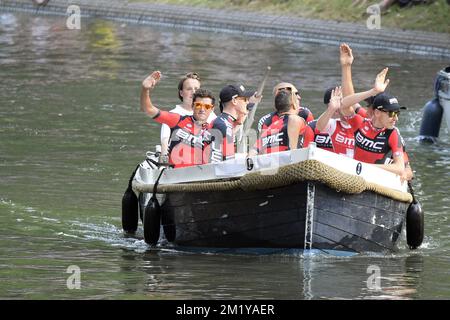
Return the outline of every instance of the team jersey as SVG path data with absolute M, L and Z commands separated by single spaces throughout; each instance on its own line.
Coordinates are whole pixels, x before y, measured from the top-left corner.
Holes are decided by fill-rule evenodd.
M 180 105 L 175 105 L 177 106 L 168 112 L 175 113 L 176 113 L 182 116 L 190 116 L 194 115 L 192 110 L 187 110 Z M 170 138 L 171 132 L 171 128 L 167 125 L 166 124 L 162 124 L 160 133 L 161 141 L 162 142 L 167 139 L 168 141 Z M 217 117 L 215 113 L 211 112 L 207 120 L 208 123 L 210 123 Z
M 198 125 L 192 116 L 182 116 L 178 114 L 165 111 L 159 111 L 157 115 L 153 118 L 157 122 L 167 124 L 171 129 L 171 136 L 169 142 L 169 162 L 177 168 L 207 163 L 207 158 L 205 154 L 205 145 L 211 144 L 211 135 L 208 130 L 208 124 Z
M 272 112 L 262 118 L 258 124 L 258 139 L 256 145 L 257 152 L 261 154 L 278 152 L 285 151 L 290 149 L 289 144 L 288 128 L 289 114 L 280 115 Z M 303 136 L 306 126 L 304 122 L 300 128 L 299 133 L 298 147 L 302 148 L 303 140 Z
M 330 119 L 327 125 L 321 134 L 326 133 L 330 138 L 332 146 L 333 152 L 339 154 L 352 158 L 354 157 L 354 148 L 355 144 L 354 133 L 352 128 L 350 124 L 344 122 L 339 119 Z
M 331 138 L 327 133 L 323 133 L 319 132 L 316 128 L 317 120 L 316 120 L 309 122 L 306 128 L 304 136 L 304 140 L 303 147 L 308 147 L 311 142 L 315 142 L 317 147 L 332 152 L 334 152 Z
M 408 167 L 410 164 L 409 157 L 406 151 L 406 145 L 405 141 L 401 135 L 400 138 L 402 146 L 403 154 L 403 158 L 405 166 L 406 167 Z M 398 131 L 398 128 L 394 127 L 396 128 L 394 129 Z M 393 158 L 391 158 L 391 163 L 393 160 Z M 400 135 L 399 131 L 398 134 Z
M 347 121 L 353 127 L 355 138 L 355 150 L 354 159 L 368 163 L 381 164 L 388 164 L 393 158 L 403 154 L 403 150 L 401 142 L 401 136 L 396 128 L 392 129 L 383 128 L 382 130 L 374 127 L 370 119 L 363 119 L 360 115 L 355 115 Z
M 331 119 L 323 133 L 316 129 L 317 119 L 308 123 L 308 126 L 305 131 L 304 140 L 304 147 L 308 147 L 311 142 L 315 142 L 317 147 L 332 152 L 345 155 L 351 158 L 354 158 L 354 147 L 355 143 L 353 130 L 349 124 L 344 123 L 339 119 Z M 355 109 L 355 112 L 365 118 L 367 114 L 365 109 L 360 106 Z
M 210 132 L 212 136 L 212 142 L 208 148 L 210 162 L 215 163 L 223 161 L 234 158 L 235 154 L 234 135 L 234 129 L 236 125 L 236 119 L 229 114 L 223 113 L 215 119 L 210 126 Z
M 300 107 L 300 109 L 298 113 L 299 116 L 303 118 L 306 122 L 307 123 L 308 123 L 314 120 L 314 117 L 311 111 L 306 107 Z

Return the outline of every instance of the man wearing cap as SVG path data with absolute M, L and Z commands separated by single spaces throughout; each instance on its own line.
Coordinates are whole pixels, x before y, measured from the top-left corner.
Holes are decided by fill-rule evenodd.
M 406 144 L 403 138 L 401 136 L 401 140 L 403 152 L 403 157 L 405 166 L 405 170 L 402 176 L 402 180 L 405 180 L 409 181 L 413 179 L 414 175 L 409 158 L 409 157 L 406 151 Z M 371 118 L 373 115 L 374 111 L 374 107 L 373 103 L 375 98 L 375 95 L 365 100 L 367 104 L 367 118 Z M 395 128 L 398 132 L 398 128 L 394 127 L 388 127 L 388 129 L 392 129 Z
M 305 131 L 305 136 L 304 147 L 308 146 L 310 142 L 315 142 L 317 147 L 353 158 L 354 150 L 354 134 L 350 124 L 347 123 L 339 110 L 340 105 L 330 105 L 331 94 L 337 87 L 333 87 L 326 90 L 324 94 L 324 103 L 329 107 L 318 119 L 308 123 L 308 127 Z M 340 45 L 340 54 L 339 58 L 341 67 L 342 88 L 341 92 L 342 97 L 354 94 L 351 68 L 354 58 L 352 54 L 352 50 L 348 44 L 344 43 Z M 360 115 L 364 118 L 367 118 L 366 110 L 358 104 L 353 106 L 355 113 Z
M 404 163 L 400 132 L 394 128 L 400 109 L 406 109 L 398 104 L 397 99 L 387 93 L 383 93 L 389 83 L 389 80 L 385 80 L 388 68 L 385 68 L 377 75 L 373 89 L 345 97 L 342 101 L 341 111 L 344 116 L 353 129 L 355 134 L 355 150 L 354 159 L 365 162 L 376 164 L 386 170 L 393 172 L 400 176 L 404 174 L 405 167 Z M 365 119 L 358 115 L 356 116 L 351 106 L 371 96 L 375 96 L 373 103 L 374 109 L 372 119 Z
M 234 158 L 235 152 L 234 140 L 235 140 L 235 127 L 242 124 L 245 118 L 248 113 L 247 106 L 250 102 L 249 98 L 253 96 L 255 92 L 251 92 L 245 89 L 244 85 L 238 84 L 240 85 L 228 85 L 221 90 L 220 95 L 220 107 L 222 114 L 215 119 L 211 124 L 210 131 L 213 137 L 213 140 L 210 146 L 210 162 L 215 163 Z
M 168 149 L 169 153 L 169 162 L 177 168 L 195 165 L 200 165 L 209 161 L 205 152 L 205 146 L 211 142 L 211 135 L 208 130 L 208 125 L 207 120 L 214 108 L 215 99 L 209 90 L 199 89 L 194 93 L 192 97 L 193 115 L 187 115 L 183 116 L 179 114 L 161 110 L 154 106 L 150 98 L 150 91 L 152 91 L 161 78 L 161 72 L 155 71 L 144 80 L 142 84 L 141 95 L 141 110 L 151 117 L 157 122 L 167 124 L 171 130 L 171 136 Z

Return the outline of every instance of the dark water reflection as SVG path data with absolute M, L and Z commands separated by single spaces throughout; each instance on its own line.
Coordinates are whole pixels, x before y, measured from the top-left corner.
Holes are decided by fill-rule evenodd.
M 421 108 L 431 96 L 434 76 L 448 61 L 381 51 L 355 50 L 354 80 L 357 90 L 369 89 L 376 73 L 384 66 L 390 66 L 391 90 L 409 110 L 402 115 L 399 126 L 406 140 L 416 174 L 415 188 L 426 212 L 426 236 L 424 245 L 414 253 L 407 251 L 403 240 L 399 253 L 389 256 L 328 257 L 223 255 L 183 253 L 171 250 L 149 251 L 142 239 L 142 229 L 138 233 L 139 239 L 124 238 L 121 231 L 120 201 L 129 176 L 146 151 L 159 140 L 159 127 L 139 112 L 139 85 L 148 72 L 159 68 L 164 76 L 155 94 L 155 101 L 165 108 L 177 103 L 176 88 L 179 76 L 194 69 L 204 78 L 203 85 L 217 93 L 228 82 L 240 81 L 255 89 L 269 63 L 273 68 L 257 117 L 271 110 L 270 88 L 280 80 L 295 82 L 301 90 L 304 103 L 318 116 L 323 108 L 322 91 L 340 81 L 337 48 L 283 41 L 215 34 L 191 33 L 125 25 L 97 20 L 85 21 L 80 31 L 65 30 L 65 19 L 55 18 L 0 14 L 0 243 L 0 298 L 49 298 L 224 299 L 275 299 L 380 299 L 450 298 L 449 267 L 450 247 L 448 215 L 450 204 L 448 189 L 450 160 L 448 130 L 443 127 L 440 143 L 434 146 L 420 145 L 416 140 L 420 124 Z M 67 290 L 67 268 L 70 264 L 80 266 L 82 273 L 82 290 Z M 367 288 L 368 266 L 379 266 L 381 273 L 381 291 Z

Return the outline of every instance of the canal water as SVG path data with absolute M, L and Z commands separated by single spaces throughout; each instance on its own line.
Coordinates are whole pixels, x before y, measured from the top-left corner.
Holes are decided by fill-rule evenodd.
M 357 91 L 370 88 L 376 73 L 385 66 L 389 66 L 390 90 L 408 110 L 402 114 L 398 125 L 405 139 L 413 167 L 416 171 L 415 190 L 426 213 L 425 241 L 421 248 L 415 251 L 407 250 L 403 234 L 398 253 L 387 255 L 364 254 L 348 257 L 317 255 L 240 255 L 182 252 L 172 249 L 151 250 L 144 242 L 141 225 L 135 238 L 124 237 L 121 228 L 121 199 L 133 169 L 159 140 L 159 127 L 139 110 L 140 83 L 149 72 L 159 69 L 164 75 L 154 94 L 154 101 L 160 106 L 171 109 L 177 102 L 177 83 L 180 76 L 190 71 L 201 73 L 203 87 L 213 90 L 217 96 L 221 87 L 231 82 L 239 81 L 254 89 L 262 79 L 266 65 L 271 65 L 272 69 L 257 117 L 271 111 L 271 87 L 280 80 L 294 82 L 302 92 L 303 101 L 317 117 L 325 107 L 322 102 L 322 91 L 340 82 L 337 47 L 215 33 L 199 33 L 122 24 L 97 20 L 83 20 L 81 30 L 66 30 L 64 18 L 35 16 L 0 13 L 0 298 L 7 299 L 450 299 L 449 179 L 450 149 L 449 133 L 443 122 L 440 143 L 433 145 L 422 145 L 417 142 L 422 106 L 433 96 L 433 81 L 437 71 L 448 65 L 448 60 L 392 52 L 355 49 L 354 80 Z M 378 288 L 371 280 L 375 271 L 381 276 Z M 73 277 L 80 270 L 80 283 Z

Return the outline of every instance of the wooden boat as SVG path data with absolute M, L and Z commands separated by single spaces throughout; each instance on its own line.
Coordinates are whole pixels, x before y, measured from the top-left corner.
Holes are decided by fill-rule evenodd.
M 225 251 L 232 249 L 239 250 L 263 250 L 260 252 L 283 252 L 295 249 L 337 250 L 349 252 L 388 252 L 395 251 L 405 224 L 407 210 L 412 198 L 398 176 L 369 164 L 363 163 L 317 148 L 313 144 L 307 148 L 254 157 L 250 159 L 242 157 L 216 164 L 209 164 L 183 168 L 161 170 L 150 157 L 139 165 L 129 184 L 138 199 L 144 226 L 144 235 L 147 243 L 156 244 L 160 236 L 160 222 L 168 240 L 181 248 L 208 248 Z M 137 229 L 137 212 L 133 212 L 133 219 Z

